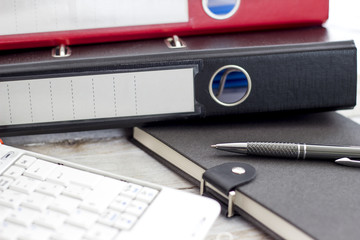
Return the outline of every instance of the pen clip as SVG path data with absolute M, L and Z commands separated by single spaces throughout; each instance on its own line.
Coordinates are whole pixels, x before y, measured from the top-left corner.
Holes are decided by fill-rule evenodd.
M 353 160 L 347 157 L 345 157 L 335 160 L 335 163 L 342 165 L 353 167 L 360 167 L 360 160 Z

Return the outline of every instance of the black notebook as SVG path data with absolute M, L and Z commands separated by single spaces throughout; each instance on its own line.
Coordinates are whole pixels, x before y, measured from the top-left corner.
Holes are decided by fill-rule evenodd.
M 342 166 L 328 160 L 298 160 L 271 158 L 250 156 L 216 150 L 209 145 L 224 142 L 255 141 L 265 141 L 344 145 L 360 145 L 360 127 L 357 123 L 334 112 L 295 115 L 276 115 L 264 117 L 260 115 L 243 117 L 236 119 L 223 119 L 215 121 L 198 122 L 134 128 L 134 139 L 136 143 L 156 158 L 181 175 L 199 185 L 205 170 L 226 162 L 240 162 L 252 165 L 256 170 L 256 178 L 250 182 L 236 189 L 235 211 L 254 223 L 276 238 L 293 239 L 359 239 L 360 233 L 360 168 Z

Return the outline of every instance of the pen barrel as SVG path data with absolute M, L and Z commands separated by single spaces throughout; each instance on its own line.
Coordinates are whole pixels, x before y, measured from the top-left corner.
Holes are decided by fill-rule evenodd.
M 306 145 L 306 158 L 309 159 L 336 159 L 345 157 L 359 159 L 360 157 L 360 147 L 344 146 L 336 146 L 316 145 Z
M 360 159 L 360 147 L 344 146 L 313 145 L 309 144 L 286 143 L 266 142 L 247 142 L 247 154 L 254 155 L 272 157 L 288 158 L 303 159 L 329 159 L 333 160 L 344 157 Z
M 273 157 L 290 158 L 294 158 L 299 159 L 297 158 L 303 157 L 303 151 L 300 151 L 303 149 L 303 145 L 292 143 L 287 143 L 265 142 L 248 142 L 247 145 L 247 154 L 253 155 L 266 156 Z

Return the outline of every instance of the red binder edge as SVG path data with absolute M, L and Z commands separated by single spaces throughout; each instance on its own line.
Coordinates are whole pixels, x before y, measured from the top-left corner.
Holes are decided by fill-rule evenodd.
M 0 50 L 12 49 L 45 47 L 61 45 L 61 44 L 70 45 L 132 40 L 162 37 L 168 37 L 175 34 L 180 36 L 200 34 L 205 34 L 266 29 L 296 27 L 315 25 L 321 25 L 328 19 L 329 1 L 325 0 L 311 1 L 313 0 L 291 1 L 286 0 L 278 1 L 265 1 L 241 0 L 240 6 L 236 13 L 230 17 L 222 20 L 211 18 L 204 10 L 201 1 L 196 1 L 188 0 L 189 12 L 189 22 L 183 23 L 160 24 L 125 27 L 120 27 L 89 29 L 37 33 L 6 35 L 0 37 Z

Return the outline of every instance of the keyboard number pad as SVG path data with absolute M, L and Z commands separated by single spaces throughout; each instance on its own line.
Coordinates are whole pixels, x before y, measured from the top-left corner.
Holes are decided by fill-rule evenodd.
M 137 220 L 145 211 L 151 202 L 159 192 L 157 190 L 131 183 L 128 183 L 124 189 L 114 200 L 109 207 L 110 208 L 100 221 L 101 223 L 106 224 L 110 224 L 121 230 L 127 230 L 131 229 Z

